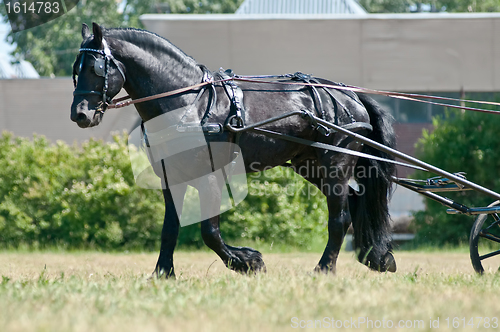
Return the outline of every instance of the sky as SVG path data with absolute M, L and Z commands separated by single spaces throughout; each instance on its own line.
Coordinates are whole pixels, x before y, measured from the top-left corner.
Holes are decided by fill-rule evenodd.
M 14 48 L 14 46 L 6 42 L 5 39 L 7 35 L 11 30 L 10 25 L 7 21 L 7 23 L 1 21 L 1 17 L 0 19 L 0 57 L 6 57 L 10 58 L 9 54 Z

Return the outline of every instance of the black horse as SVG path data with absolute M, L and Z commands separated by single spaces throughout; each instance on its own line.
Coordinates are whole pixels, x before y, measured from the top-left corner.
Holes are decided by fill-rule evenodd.
M 378 161 L 302 144 L 252 131 L 236 134 L 227 129 L 217 135 L 206 135 L 207 142 L 235 142 L 236 135 L 247 172 L 253 172 L 277 166 L 290 165 L 326 195 L 329 213 L 328 228 L 329 236 L 326 248 L 315 270 L 325 272 L 335 272 L 337 259 L 345 235 L 351 222 L 354 230 L 354 244 L 359 260 L 374 270 L 395 272 L 396 265 L 392 254 L 388 207 L 391 185 L 390 177 L 394 172 L 394 165 L 385 161 Z M 207 79 L 207 70 L 164 38 L 150 32 L 136 29 L 105 29 L 94 23 L 92 35 L 88 26 L 84 24 L 82 30 L 83 43 L 73 69 L 78 78 L 71 108 L 71 120 L 83 128 L 99 125 L 110 100 L 124 87 L 132 100 L 196 85 Z M 392 126 L 392 117 L 372 99 L 366 95 L 325 88 L 313 89 L 305 85 L 274 84 L 239 81 L 237 85 L 243 91 L 245 112 L 242 120 L 249 125 L 292 111 L 306 110 L 336 124 L 369 123 L 373 129 L 365 134 L 370 138 L 389 147 L 395 147 L 395 136 Z M 200 119 L 204 118 L 208 123 L 225 124 L 235 108 L 222 83 L 213 83 L 213 90 L 198 87 L 169 96 L 135 104 L 139 114 L 145 122 L 172 111 L 191 105 L 196 106 L 194 111 Z M 214 250 L 229 268 L 241 272 L 266 270 L 261 253 L 251 248 L 230 246 L 224 242 L 219 229 L 219 215 L 215 213 L 201 223 L 202 238 L 207 246 Z M 264 125 L 265 129 L 303 139 L 339 146 L 385 158 L 391 158 L 381 152 L 353 140 L 338 132 L 326 136 L 305 117 L 289 117 Z M 164 182 L 165 213 L 159 258 L 155 270 L 156 275 L 174 276 L 173 254 L 180 226 L 171 190 Z M 222 183 L 207 176 L 199 190 L 200 204 L 208 207 L 220 206 Z M 154 164 L 155 173 L 165 173 L 165 167 L 186 171 L 196 160 L 179 162 L 171 158 Z M 349 180 L 353 177 L 365 189 L 361 195 L 349 187 Z M 334 83 L 321 79 L 314 79 L 320 83 Z M 331 168 L 336 170 L 332 176 Z

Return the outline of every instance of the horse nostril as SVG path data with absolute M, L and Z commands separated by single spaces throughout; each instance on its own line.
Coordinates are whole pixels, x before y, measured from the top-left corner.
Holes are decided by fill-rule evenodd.
M 83 113 L 79 113 L 76 118 L 76 121 L 74 122 L 78 122 L 76 123 L 86 121 L 87 119 L 86 115 Z

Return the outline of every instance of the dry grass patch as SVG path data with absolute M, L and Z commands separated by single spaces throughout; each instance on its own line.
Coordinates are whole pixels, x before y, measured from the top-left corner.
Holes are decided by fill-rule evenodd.
M 25 253 L 5 252 L 0 254 L 0 275 L 4 276 L 0 289 L 0 331 L 208 331 L 278 331 L 293 330 L 291 317 L 297 317 L 296 321 L 322 320 L 322 328 L 326 327 L 324 319 L 347 320 L 365 317 L 374 321 L 390 320 L 394 323 L 421 320 L 424 324 L 420 330 L 429 330 L 429 319 L 440 319 L 440 330 L 448 330 L 444 318 L 499 317 L 497 295 L 500 289 L 500 277 L 491 273 L 482 277 L 474 275 L 467 253 L 395 253 L 399 268 L 396 274 L 382 274 L 370 271 L 355 261 L 350 254 L 342 253 L 336 276 L 315 274 L 311 272 L 321 254 L 314 253 L 264 254 L 269 273 L 252 276 L 244 276 L 228 271 L 213 252 L 180 252 L 175 256 L 177 281 L 148 280 L 158 254 L 109 254 L 85 252 L 75 253 Z M 366 324 L 360 325 L 358 320 L 357 330 L 366 330 Z

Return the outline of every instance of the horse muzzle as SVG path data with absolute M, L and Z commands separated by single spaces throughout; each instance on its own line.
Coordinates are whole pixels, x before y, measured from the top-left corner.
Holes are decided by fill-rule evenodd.
M 106 106 L 104 104 L 102 110 L 99 105 L 94 108 L 96 109 L 89 109 L 87 100 L 84 99 L 78 102 L 74 100 L 71 108 L 71 114 L 70 118 L 74 123 L 75 121 L 80 128 L 88 128 L 96 126 L 101 122 L 104 110 Z

